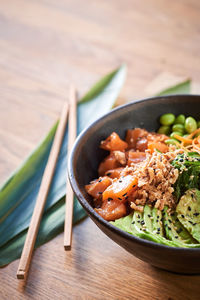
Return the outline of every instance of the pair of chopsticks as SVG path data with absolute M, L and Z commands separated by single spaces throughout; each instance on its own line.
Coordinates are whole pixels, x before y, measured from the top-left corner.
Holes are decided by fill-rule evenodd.
M 67 123 L 68 115 L 69 113 L 68 132 L 68 155 L 70 151 L 76 138 L 76 132 L 77 128 L 76 123 L 76 111 L 77 101 L 76 92 L 75 88 L 71 85 L 69 95 L 69 101 L 65 103 L 63 108 L 58 126 L 45 170 L 43 176 L 38 195 L 32 217 L 26 238 L 19 265 L 17 273 L 17 279 L 25 279 L 28 273 L 29 268 L 35 243 L 40 224 L 45 204 L 53 177 L 58 157 L 62 143 Z M 66 212 L 65 216 L 64 237 L 64 250 L 71 250 L 72 232 L 73 202 L 73 192 L 68 177 L 66 187 L 67 191 L 66 196 Z

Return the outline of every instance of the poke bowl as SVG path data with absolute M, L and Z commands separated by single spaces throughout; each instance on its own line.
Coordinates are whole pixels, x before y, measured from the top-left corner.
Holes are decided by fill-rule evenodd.
M 150 98 L 129 103 L 114 109 L 93 123 L 79 135 L 75 143 L 68 161 L 68 171 L 69 177 L 73 190 L 79 201 L 90 217 L 103 232 L 110 238 L 126 250 L 138 258 L 156 267 L 177 273 L 194 274 L 200 273 L 200 262 L 199 258 L 200 254 L 199 233 L 199 201 L 194 198 L 199 195 L 195 185 L 190 185 L 188 189 L 185 189 L 186 184 L 181 183 L 181 187 L 186 194 L 180 196 L 175 205 L 179 210 L 176 214 L 176 220 L 171 217 L 175 215 L 170 212 L 170 207 L 162 206 L 160 199 L 156 199 L 150 203 L 150 193 L 146 198 L 146 204 L 143 198 L 139 203 L 143 203 L 143 207 L 136 202 L 132 201 L 129 209 L 127 203 L 123 202 L 127 210 L 125 214 L 118 217 L 120 222 L 102 214 L 102 199 L 98 201 L 92 195 L 87 187 L 98 181 L 99 175 L 105 176 L 99 173 L 99 167 L 109 154 L 105 141 L 110 142 L 110 137 L 113 132 L 123 141 L 127 141 L 127 131 L 137 128 L 148 131 L 148 133 L 157 132 L 160 118 L 167 113 L 176 116 L 192 116 L 195 120 L 200 120 L 200 96 L 196 95 L 170 95 Z M 178 139 L 179 135 L 176 134 L 171 140 L 175 141 L 174 145 L 170 145 L 170 150 L 174 159 L 169 160 L 168 164 L 176 166 L 180 170 L 170 169 L 169 173 L 174 172 L 175 179 L 170 181 L 172 186 L 177 185 L 178 177 L 188 173 L 188 168 L 183 169 L 184 162 L 191 164 L 199 163 L 200 159 L 194 149 L 186 144 L 184 149 L 193 149 L 189 152 L 196 157 L 187 159 L 183 154 L 182 148 L 177 147 L 176 142 L 183 144 L 183 141 L 188 141 L 187 137 Z M 163 155 L 165 156 L 170 152 L 162 153 L 156 146 L 153 151 L 151 142 L 151 148 L 145 150 L 145 155 L 149 157 L 153 156 L 160 159 Z M 155 222 L 162 223 L 164 233 L 164 237 L 161 237 L 160 227 L 156 227 L 156 235 L 152 234 L 155 230 L 152 215 L 155 210 L 160 213 L 156 217 Z M 121 182 L 121 178 L 128 178 L 129 174 L 123 174 L 120 178 L 111 179 L 115 184 Z M 176 189 L 172 189 L 169 204 L 174 201 Z M 106 200 L 112 202 L 113 198 L 110 197 L 111 186 L 106 189 L 108 196 Z M 122 169 L 130 172 L 130 168 L 135 166 L 131 163 L 125 167 L 124 165 Z M 186 207 L 184 202 L 181 208 L 180 202 L 189 201 L 193 201 L 191 206 Z M 200 182 L 199 173 L 195 176 L 195 180 L 196 185 Z M 134 190 L 137 183 L 131 181 L 131 185 Z M 135 232 L 135 223 L 140 223 L 140 228 L 137 227 Z M 106 193 L 99 192 L 102 198 Z M 166 137 L 159 144 L 166 142 Z M 123 199 L 128 199 L 126 192 Z M 195 221 L 189 218 L 194 215 Z M 106 178 L 110 176 L 110 172 L 106 174 Z M 164 181 L 159 185 L 166 185 Z M 119 201 L 122 200 L 117 193 Z M 161 191 L 163 196 L 165 191 Z M 144 211 L 149 211 L 146 215 Z M 179 161 L 176 155 L 179 155 Z M 182 231 L 179 237 L 179 231 Z M 199 170 L 199 166 L 195 170 Z M 193 178 L 193 174 L 189 179 Z M 182 233 L 186 234 L 186 238 Z

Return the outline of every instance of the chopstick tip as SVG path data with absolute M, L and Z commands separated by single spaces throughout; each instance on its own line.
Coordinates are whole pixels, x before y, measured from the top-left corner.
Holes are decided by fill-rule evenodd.
M 25 279 L 25 271 L 22 270 L 18 270 L 17 273 L 17 279 Z
M 64 245 L 64 250 L 66 251 L 70 251 L 71 249 L 71 245 Z

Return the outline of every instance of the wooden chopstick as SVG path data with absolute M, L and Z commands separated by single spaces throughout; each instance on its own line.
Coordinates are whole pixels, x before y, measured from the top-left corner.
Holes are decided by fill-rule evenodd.
M 63 108 L 58 126 L 50 153 L 46 167 L 43 176 L 38 195 L 32 217 L 23 249 L 17 273 L 17 279 L 25 279 L 28 273 L 30 263 L 39 227 L 45 204 L 48 193 L 53 176 L 55 169 L 57 160 L 61 146 L 66 127 L 67 123 L 68 113 L 69 106 L 67 101 Z
M 64 248 L 65 250 L 69 250 L 71 249 L 72 237 L 72 228 L 73 212 L 73 208 L 74 196 L 69 180 L 69 178 L 67 178 L 67 182 L 66 203 L 65 219 L 64 232 Z M 68 133 L 68 155 L 69 155 L 73 145 L 76 138 L 77 130 L 77 102 L 76 91 L 74 87 L 71 87 L 69 101 L 69 112 Z

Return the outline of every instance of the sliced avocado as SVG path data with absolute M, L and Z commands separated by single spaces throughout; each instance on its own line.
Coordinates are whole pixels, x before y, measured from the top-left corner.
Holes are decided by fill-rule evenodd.
M 149 205 L 145 205 L 144 210 L 144 220 L 147 230 L 151 233 L 153 232 L 152 219 L 152 210 L 150 206 Z
M 184 227 L 191 234 L 193 238 L 200 242 L 200 191 L 197 189 L 189 189 L 181 198 L 176 208 L 177 216 L 177 217 L 181 223 Z
M 186 244 L 193 243 L 197 243 L 182 225 L 179 221 L 176 216 L 177 216 L 176 213 L 171 214 L 171 215 L 167 213 L 168 208 L 166 205 L 163 211 L 163 220 L 165 231 L 166 238 L 173 241 L 179 241 L 182 243 L 188 243 Z
M 154 207 L 152 210 L 152 219 L 153 233 L 160 236 L 164 236 L 163 226 L 162 217 L 162 212 L 158 209 Z
M 161 236 L 163 236 L 163 228 L 162 219 L 162 215 L 161 211 L 155 208 L 152 209 L 149 205 L 145 205 L 144 210 L 144 223 L 145 221 L 146 231 L 147 231 L 154 234 Z
M 175 227 L 176 231 L 181 238 L 184 242 L 184 243 L 189 244 L 197 244 L 197 242 L 184 227 L 180 222 L 177 217 L 177 213 L 175 211 L 171 216 L 173 224 L 174 224 L 174 229 Z
M 167 239 L 162 236 L 161 235 L 149 232 L 149 228 L 148 227 L 146 222 L 145 224 L 145 218 L 144 220 L 145 213 L 144 214 L 144 215 L 135 211 L 133 215 L 133 220 L 131 226 L 132 231 L 133 229 L 133 234 L 141 238 L 158 243 L 174 247 L 184 247 L 184 245 L 182 245 L 176 242 L 167 240 Z M 157 232 L 157 228 L 159 228 L 158 222 L 155 222 L 154 228 L 155 232 Z M 160 218 L 160 213 L 153 209 L 152 212 L 153 212 L 153 210 L 157 220 L 157 215 L 159 215 L 159 220 Z M 149 211 L 147 208 L 145 212 L 146 212 L 150 212 Z M 152 219 L 150 218 L 149 218 L 150 220 Z M 153 230 L 153 225 L 152 228 Z
M 148 223 L 145 223 L 145 214 L 141 213 L 135 212 L 127 216 L 116 220 L 113 222 L 109 222 L 113 225 L 131 234 L 140 238 L 144 239 L 165 245 L 173 247 L 179 247 L 196 248 L 200 248 L 200 244 L 185 244 L 178 241 L 174 241 L 168 240 L 166 238 L 156 234 L 150 233 L 148 226 Z M 145 212 L 147 211 L 149 210 L 145 210 Z
M 111 221 L 110 223 L 115 226 L 131 234 L 132 234 L 131 225 L 133 217 L 133 213 L 129 214 L 128 216 L 124 217 L 121 218 L 114 221 Z

